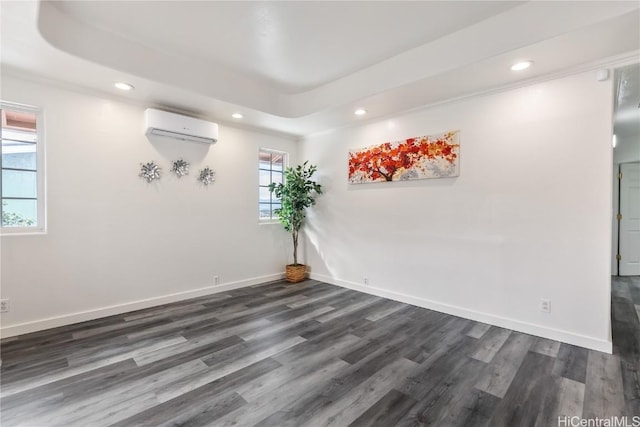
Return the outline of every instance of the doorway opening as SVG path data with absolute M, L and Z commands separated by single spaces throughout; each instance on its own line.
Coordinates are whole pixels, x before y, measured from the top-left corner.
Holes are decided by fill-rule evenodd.
M 633 64 L 616 69 L 614 77 L 615 90 L 614 95 L 613 152 L 613 213 L 612 274 L 618 276 L 640 276 L 640 64 Z

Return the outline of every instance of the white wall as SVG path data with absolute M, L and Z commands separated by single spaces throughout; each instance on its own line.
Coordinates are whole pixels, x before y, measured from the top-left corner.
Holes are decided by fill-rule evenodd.
M 612 81 L 598 82 L 591 72 L 503 92 L 469 99 L 304 139 L 299 157 L 319 166 L 319 181 L 327 188 L 311 215 L 307 229 L 307 261 L 312 267 L 312 277 L 454 314 L 603 351 L 611 351 L 610 322 L 611 179 Z M 456 129 L 461 131 L 461 176 L 457 178 L 357 185 L 347 185 L 347 151 L 352 148 Z M 539 311 L 540 298 L 551 299 L 551 314 Z M 365 275 L 370 284 L 363 286 Z
M 163 140 L 150 143 L 143 133 L 143 111 L 140 107 L 3 76 L 2 99 L 44 108 L 47 159 L 48 233 L 44 235 L 1 237 L 1 298 L 10 298 L 11 312 L 2 314 L 2 335 L 7 336 L 59 325 L 278 278 L 288 260 L 290 249 L 289 236 L 277 225 L 259 225 L 257 219 L 258 147 L 266 147 L 290 152 L 296 158 L 296 141 L 226 126 L 220 126 L 219 142 L 212 146 Z M 138 176 L 140 163 L 154 160 L 162 166 L 165 175 L 160 181 L 148 184 Z M 191 175 L 179 179 L 169 173 L 171 161 L 181 157 L 191 162 Z M 196 181 L 197 171 L 206 165 L 217 171 L 216 182 L 207 189 Z M 212 288 L 214 274 L 220 277 L 220 288 Z
M 640 137 L 637 135 L 622 135 L 617 137 L 617 145 L 614 151 L 613 160 L 615 164 L 635 162 L 640 161 Z

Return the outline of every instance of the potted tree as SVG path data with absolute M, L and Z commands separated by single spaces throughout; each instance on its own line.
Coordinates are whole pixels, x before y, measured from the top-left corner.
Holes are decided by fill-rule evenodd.
M 293 264 L 286 265 L 286 279 L 290 282 L 299 282 L 304 280 L 306 276 L 306 265 L 298 263 L 297 253 L 299 233 L 306 217 L 306 209 L 315 204 L 315 196 L 323 193 L 321 185 L 311 179 L 318 167 L 309 164 L 306 160 L 302 165 L 298 165 L 295 169 L 290 167 L 286 169 L 283 183 L 271 183 L 269 189 L 275 196 L 281 200 L 281 208 L 274 211 L 286 230 L 291 233 L 293 242 Z

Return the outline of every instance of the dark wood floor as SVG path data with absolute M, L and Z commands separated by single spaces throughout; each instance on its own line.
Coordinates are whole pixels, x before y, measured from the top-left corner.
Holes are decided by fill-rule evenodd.
M 640 415 L 640 279 L 615 279 L 613 287 L 613 356 L 459 318 L 309 280 L 301 284 L 272 283 L 3 340 L 1 348 L 2 357 L 0 402 L 2 426 L 250 426 L 396 426 L 557 426 L 558 415 L 592 417 Z

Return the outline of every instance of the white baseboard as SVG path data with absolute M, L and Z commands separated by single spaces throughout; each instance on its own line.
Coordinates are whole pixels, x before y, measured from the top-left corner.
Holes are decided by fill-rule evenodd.
M 321 274 L 311 273 L 309 278 L 343 287 L 413 305 L 456 316 L 505 328 L 528 334 L 612 354 L 612 342 L 563 330 L 556 329 L 508 318 L 502 317 L 465 308 L 408 295 L 338 279 Z
M 285 278 L 284 273 L 277 273 L 233 282 L 156 297 L 85 311 L 7 326 L 0 328 L 0 338 L 6 338 L 80 322 L 111 316 L 170 303 L 231 290 L 277 280 Z
M 309 278 L 370 294 L 441 312 L 517 331 L 611 354 L 612 350 L 612 342 L 570 332 L 494 315 L 443 303 L 338 279 L 329 276 L 311 273 Z M 28 333 L 129 312 L 240 288 L 283 279 L 284 273 L 279 273 L 202 288 L 111 306 L 23 323 L 0 328 L 0 338 L 7 338 Z

